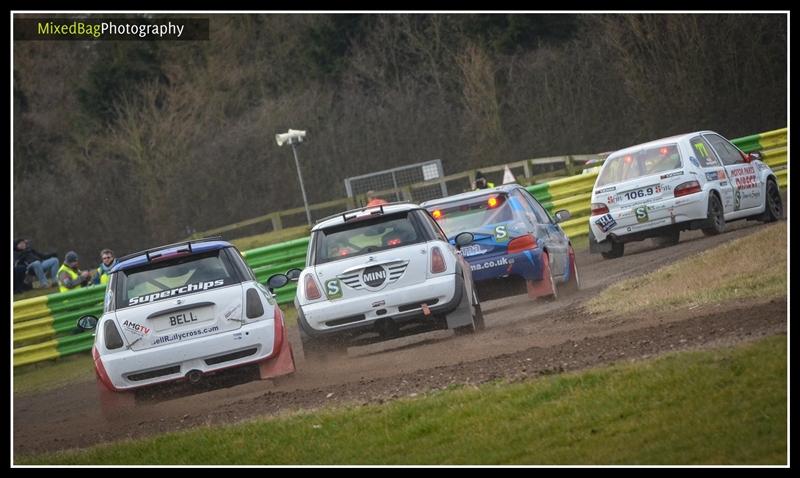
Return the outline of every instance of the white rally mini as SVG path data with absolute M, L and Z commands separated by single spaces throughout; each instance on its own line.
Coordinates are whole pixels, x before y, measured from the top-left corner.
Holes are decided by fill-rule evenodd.
M 288 276 L 298 282 L 295 302 L 304 352 L 322 357 L 325 351 L 338 348 L 349 339 L 364 335 L 365 340 L 396 337 L 404 327 L 415 324 L 454 329 L 458 332 L 472 332 L 483 328 L 483 317 L 469 266 L 427 211 L 416 204 L 397 203 L 348 211 L 320 221 L 312 228 L 305 269 L 289 271 Z M 469 232 L 459 237 L 461 245 L 466 245 L 474 239 Z M 278 280 L 277 287 L 287 277 L 280 274 L 269 278 Z
M 739 219 L 754 219 L 769 222 L 783 218 L 783 207 L 775 173 L 760 160 L 759 153 L 745 154 L 725 138 L 711 131 L 700 131 L 633 146 L 613 153 L 605 161 L 598 175 L 592 195 L 589 223 L 590 252 L 600 252 L 606 258 L 618 258 L 624 254 L 624 243 L 652 238 L 661 246 L 677 244 L 681 230 L 700 229 L 708 236 L 724 232 L 726 222 Z
M 287 337 L 283 314 L 269 290 L 260 284 L 235 247 L 222 240 L 200 240 L 161 247 L 126 256 L 112 269 L 107 287 L 102 317 L 84 316 L 79 321 L 79 328 L 97 330 L 92 352 L 102 407 L 107 411 L 121 404 L 132 403 L 134 391 L 161 383 L 182 380 L 196 382 L 205 375 L 236 367 L 255 366 L 263 379 L 291 374 L 295 370 L 291 347 Z

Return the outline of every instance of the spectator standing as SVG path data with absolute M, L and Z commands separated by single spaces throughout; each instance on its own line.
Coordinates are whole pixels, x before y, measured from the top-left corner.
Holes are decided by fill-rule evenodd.
M 477 171 L 475 177 L 475 189 L 486 189 L 495 187 L 494 183 L 488 181 L 480 171 Z

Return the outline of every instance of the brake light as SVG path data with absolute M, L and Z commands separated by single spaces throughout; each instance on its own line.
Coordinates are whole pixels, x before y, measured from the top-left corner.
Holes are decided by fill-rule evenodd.
M 312 300 L 319 299 L 321 296 L 320 290 L 317 286 L 316 282 L 311 274 L 307 274 L 304 281 L 306 298 Z
M 435 210 L 434 210 L 432 214 L 433 218 L 437 220 L 441 218 L 442 214 L 441 210 L 437 210 L 439 209 Z
M 667 154 L 668 153 L 668 149 L 667 147 L 663 147 L 659 149 L 660 154 L 663 156 Z
M 119 348 L 123 346 L 123 341 L 118 330 L 116 326 L 112 320 L 107 320 L 104 324 L 104 335 L 105 345 L 107 349 L 112 350 Z
M 392 239 L 390 239 L 387 243 L 388 246 L 395 246 L 401 244 L 401 240 L 396 238 Z
M 510 241 L 508 245 L 508 253 L 511 254 L 518 253 L 529 249 L 533 249 L 537 247 L 537 243 L 535 238 L 532 234 L 528 234 L 523 236 L 515 238 Z
M 632 157 L 631 155 L 628 155 L 624 157 L 624 161 L 626 164 L 630 164 L 631 163 L 633 158 Z
M 610 211 L 609 210 L 606 204 L 602 203 L 592 203 L 591 206 L 591 215 L 599 215 L 606 214 Z
M 431 272 L 435 274 L 436 273 L 440 273 L 446 271 L 446 264 L 442 251 L 437 247 L 433 247 L 431 254 Z
M 674 188 L 674 197 L 679 197 L 691 194 L 701 192 L 701 187 L 698 181 L 692 180 L 681 184 Z

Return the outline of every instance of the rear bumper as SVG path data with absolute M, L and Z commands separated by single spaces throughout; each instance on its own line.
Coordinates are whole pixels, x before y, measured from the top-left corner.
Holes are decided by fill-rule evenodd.
M 389 319 L 400 323 L 418 320 L 431 321 L 435 315 L 447 314 L 456 308 L 462 300 L 464 287 L 463 278 L 459 272 L 426 280 L 425 282 L 393 291 L 376 293 L 350 299 L 320 302 L 301 306 L 295 298 L 295 306 L 298 312 L 298 322 L 304 333 L 312 337 L 329 336 L 342 333 L 358 332 L 367 329 L 372 329 L 378 320 Z M 429 307 L 431 314 L 427 317 L 420 306 L 425 302 Z M 372 307 L 378 301 L 384 301 L 381 305 Z
M 478 284 L 505 278 L 512 276 L 516 276 L 525 280 L 537 281 L 542 279 L 543 270 L 542 265 L 542 249 L 538 247 L 513 254 L 504 254 L 491 257 L 479 256 L 473 256 L 468 259 L 474 280 Z
M 646 221 L 638 222 L 634 208 L 617 209 L 609 213 L 617 224 L 605 232 L 596 222 L 602 216 L 593 216 L 589 217 L 590 237 L 590 252 L 601 252 L 605 243 L 610 250 L 610 241 L 623 243 L 641 240 L 662 235 L 672 230 L 697 229 L 706 225 L 708 210 L 708 191 L 701 192 L 677 198 L 671 198 L 641 206 L 646 206 L 647 217 Z
M 204 374 L 264 361 L 275 355 L 276 334 L 275 319 L 271 318 L 247 324 L 236 330 L 199 338 L 190 341 L 137 351 L 127 350 L 110 353 L 95 359 L 95 367 L 102 380 L 104 373 L 115 390 L 124 391 L 152 385 L 184 379 L 188 372 L 196 370 Z

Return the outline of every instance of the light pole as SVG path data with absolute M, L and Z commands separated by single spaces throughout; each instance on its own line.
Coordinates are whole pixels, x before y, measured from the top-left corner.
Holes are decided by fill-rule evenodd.
M 287 133 L 280 134 L 276 134 L 276 141 L 279 146 L 282 146 L 285 142 L 291 144 L 300 184 L 308 225 L 311 226 L 312 224 L 310 212 L 308 205 L 297 154 L 295 145 L 302 142 L 306 134 L 305 131 L 289 129 Z

